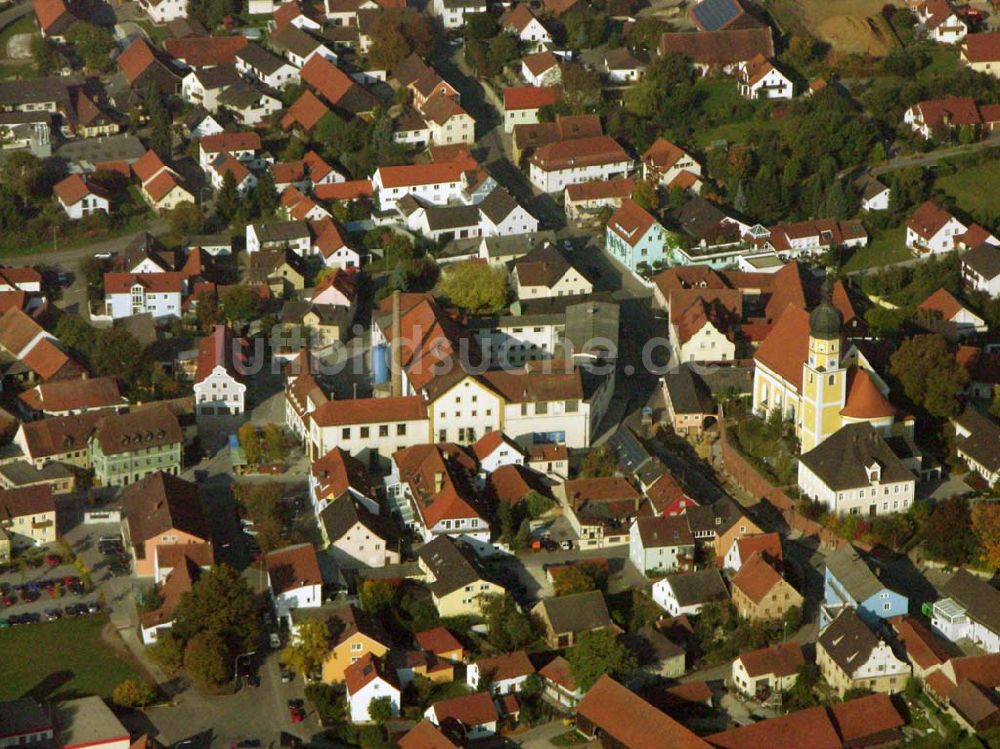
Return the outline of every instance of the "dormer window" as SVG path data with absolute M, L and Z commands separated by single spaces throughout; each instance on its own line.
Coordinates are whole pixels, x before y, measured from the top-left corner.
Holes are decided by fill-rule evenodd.
M 869 483 L 878 483 L 881 479 L 881 468 L 878 463 L 874 462 L 866 467 L 866 471 Z

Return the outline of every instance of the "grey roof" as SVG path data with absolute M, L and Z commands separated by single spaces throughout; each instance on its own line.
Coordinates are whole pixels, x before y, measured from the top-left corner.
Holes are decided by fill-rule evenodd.
M 34 104 L 54 102 L 65 111 L 69 110 L 70 100 L 68 87 L 80 83 L 79 78 L 71 77 L 49 76 L 51 77 L 21 80 L 10 80 L 0 82 L 0 107 L 12 107 L 27 104 Z
M 734 500 L 728 497 L 723 497 L 713 503 L 688 508 L 686 512 L 689 524 L 694 533 L 707 532 L 711 531 L 718 535 L 723 533 L 744 517 L 744 513 Z
M 54 481 L 67 478 L 73 475 L 72 471 L 60 462 L 54 462 L 46 463 L 42 468 L 37 469 L 32 465 L 24 461 L 16 461 L 0 465 L 0 475 L 16 488 L 46 481 Z
M 273 46 L 282 50 L 286 50 L 300 57 L 305 57 L 323 44 L 309 34 L 293 24 L 289 23 L 269 36 L 269 43 Z
M 620 310 L 617 302 L 588 297 L 587 299 L 566 308 L 566 318 L 564 336 L 564 345 L 570 344 L 574 354 L 605 357 L 617 352 L 619 338 Z
M 358 523 L 362 524 L 371 532 L 390 545 L 398 536 L 394 525 L 388 518 L 374 514 L 348 494 L 335 498 L 320 514 L 320 520 L 326 531 L 327 537 L 333 544 Z
M 855 186 L 861 190 L 862 196 L 865 200 L 869 200 L 879 195 L 889 189 L 888 187 L 870 174 L 865 173 L 855 181 Z
M 493 258 L 497 257 L 522 256 L 527 254 L 535 247 L 556 241 L 556 234 L 550 230 L 520 235 L 488 237 L 483 239 L 481 244 L 485 247 L 487 257 Z
M 963 606 L 970 617 L 995 633 L 1000 634 L 1000 592 L 988 582 L 962 569 L 958 569 L 944 584 L 941 589 L 943 595 L 951 598 Z
M 196 247 L 217 247 L 221 246 L 232 247 L 232 237 L 226 232 L 222 232 L 214 234 L 185 236 L 182 240 L 182 247 L 189 249 Z
M 92 696 L 56 703 L 54 708 L 56 721 L 59 727 L 60 745 L 65 746 L 84 746 L 96 743 L 104 743 L 116 739 L 129 741 L 131 735 L 100 697 Z
M 479 204 L 479 208 L 486 217 L 495 224 L 499 224 L 514 211 L 518 208 L 518 205 L 507 190 L 498 186 L 491 191 Z
M 737 241 L 739 237 L 739 227 L 734 223 L 726 221 L 729 217 L 713 203 L 696 195 L 671 214 L 672 223 L 676 224 L 684 233 L 697 240 L 716 240 L 721 239 Z
M 713 365 L 710 370 L 694 374 L 707 388 L 712 396 L 727 395 L 749 394 L 752 390 L 753 376 L 753 367 L 736 365 L 731 366 L 721 366 Z
M 913 475 L 892 451 L 882 434 L 867 421 L 844 426 L 807 453 L 802 454 L 799 460 L 831 489 L 837 491 L 866 487 L 871 484 L 866 467 L 876 463 L 881 469 L 880 483 L 884 484 L 916 480 Z
M 862 664 L 866 663 L 872 652 L 878 645 L 879 639 L 862 621 L 853 608 L 843 608 L 837 617 L 821 633 L 818 639 L 818 645 L 823 647 L 832 660 L 848 675 L 852 675 Z
M 553 631 L 557 634 L 588 631 L 613 625 L 603 594 L 599 591 L 595 590 L 565 596 L 545 598 L 536 605 L 536 610 L 543 611 Z
M 311 236 L 308 223 L 304 221 L 282 221 L 272 223 L 254 224 L 254 230 L 261 244 L 279 242 L 286 242 Z
M 235 84 L 241 80 L 234 64 L 223 64 L 205 68 L 201 68 L 194 71 L 190 74 L 197 78 L 204 88 L 211 89 L 223 88 Z
M 419 549 L 417 555 L 430 571 L 434 578 L 428 585 L 433 594 L 439 598 L 486 577 L 485 573 L 481 571 L 475 553 L 467 550 L 464 543 L 460 545 L 449 536 L 441 535 Z
M 715 408 L 704 386 L 688 364 L 684 363 L 665 374 L 663 380 L 666 389 L 672 406 L 675 413 L 686 414 L 713 413 Z
M 990 280 L 1000 275 L 1000 248 L 985 242 L 971 249 L 963 258 L 963 263 L 971 268 L 984 278 Z
M 283 66 L 289 64 L 286 60 L 266 50 L 258 44 L 251 42 L 244 47 L 235 54 L 236 58 L 241 60 L 254 69 L 261 72 L 265 75 L 270 75 L 276 72 Z
M 277 96 L 268 92 L 261 87 L 245 81 L 240 81 L 225 89 L 218 97 L 218 102 L 222 105 L 231 107 L 240 110 L 250 108 L 257 104 L 266 95 L 278 101 Z
M 438 231 L 478 226 L 480 221 L 479 206 L 454 205 L 456 206 L 429 206 L 425 208 L 428 227 L 433 231 Z
M 0 702 L 0 736 L 9 737 L 40 731 L 52 728 L 52 721 L 38 702 L 31 698 L 18 699 Z
M 714 568 L 707 568 L 693 572 L 666 576 L 665 580 L 673 592 L 678 604 L 682 607 L 707 603 L 712 601 L 728 599 L 729 595 L 726 585 L 719 571 Z
M 702 0 L 690 10 L 700 26 L 706 31 L 713 31 L 724 28 L 742 16 L 744 11 L 737 0 Z
M 957 439 L 956 447 L 971 458 L 991 471 L 1000 470 L 1000 425 L 971 407 L 967 407 L 963 413 L 956 419 L 957 424 L 970 431 L 969 436 Z
M 307 271 L 304 265 L 304 261 L 296 254 L 286 249 L 270 249 L 249 254 L 247 277 L 248 283 L 265 283 L 280 266 L 286 263 L 304 277 Z
M 93 164 L 109 161 L 121 161 L 132 162 L 137 160 L 146 153 L 146 149 L 139 138 L 132 134 L 119 134 L 115 135 L 74 140 L 63 143 L 56 149 L 54 155 L 70 162 L 86 162 Z
M 851 544 L 845 544 L 826 557 L 826 569 L 834 576 L 841 586 L 856 602 L 861 603 L 887 588 L 878 578 L 858 552 Z

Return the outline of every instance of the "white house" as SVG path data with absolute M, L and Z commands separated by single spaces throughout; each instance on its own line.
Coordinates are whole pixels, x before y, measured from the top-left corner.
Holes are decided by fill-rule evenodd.
M 521 62 L 521 76 L 531 87 L 549 87 L 558 85 L 561 81 L 562 77 L 559 59 L 550 50 L 526 55 Z
M 321 404 L 312 412 L 309 422 L 309 452 L 314 459 L 338 446 L 355 457 L 375 463 L 388 460 L 396 451 L 409 446 L 428 443 L 430 439 L 429 424 L 426 404 L 421 396 L 394 397 L 331 401 Z
M 104 277 L 105 301 L 105 314 L 114 319 L 120 319 L 149 312 L 156 320 L 171 317 L 181 317 L 183 296 L 186 289 L 186 280 L 181 273 L 171 272 L 161 272 L 144 274 L 120 273 L 106 273 Z
M 1000 296 L 1000 249 L 992 244 L 985 242 L 970 250 L 962 259 L 962 273 L 964 281 L 974 289 L 985 293 L 992 297 Z
M 205 171 L 219 154 L 228 153 L 240 161 L 251 166 L 258 166 L 257 154 L 262 147 L 260 136 L 257 132 L 236 131 L 238 132 L 223 132 L 203 137 L 199 142 L 199 166 Z
M 919 304 L 917 309 L 934 314 L 944 321 L 951 324 L 958 338 L 988 331 L 988 327 L 985 320 L 963 304 L 946 289 L 941 288 L 934 292 Z
M 499 468 L 506 465 L 525 465 L 525 454 L 521 448 L 501 431 L 492 431 L 484 434 L 472 446 L 472 450 L 478 461 L 480 472 L 486 474 L 492 473 Z
M 561 89 L 557 87 L 546 87 L 519 86 L 503 89 L 504 132 L 512 133 L 515 126 L 523 124 L 535 124 L 539 122 L 538 114 L 541 107 L 554 105 L 559 99 L 561 95 Z
M 370 712 L 371 703 L 379 699 L 388 699 L 392 716 L 399 716 L 401 700 L 401 692 L 395 675 L 390 668 L 384 667 L 382 661 L 369 652 L 345 669 L 344 674 L 347 700 L 349 705 L 351 722 L 357 724 L 373 723 Z
M 241 414 L 245 412 L 245 399 L 247 387 L 238 368 L 243 364 L 242 342 L 234 337 L 227 325 L 216 325 L 211 334 L 202 338 L 199 343 L 197 366 L 194 382 L 194 393 L 197 416 L 212 415 Z
M 709 568 L 702 570 L 681 574 L 669 575 L 655 582 L 652 587 L 652 596 L 655 602 L 671 616 L 696 615 L 704 604 L 713 601 L 727 600 L 729 595 L 726 585 L 717 569 Z
M 301 543 L 267 553 L 264 561 L 266 566 L 268 587 L 278 619 L 290 619 L 291 609 L 306 608 L 318 608 L 322 603 L 322 576 L 315 549 L 311 543 Z
M 492 696 L 487 691 L 474 693 L 440 701 L 427 708 L 423 716 L 437 726 L 445 725 L 451 721 L 457 721 L 464 729 L 466 739 L 471 741 L 496 735 L 499 718 Z
M 792 80 L 785 75 L 769 60 L 759 54 L 749 60 L 740 63 L 737 75 L 738 84 L 740 93 L 745 99 L 791 99 L 794 95 L 794 86 Z
M 566 186 L 594 181 L 606 181 L 627 176 L 631 165 L 631 160 L 623 148 L 611 136 L 597 136 L 556 142 L 538 148 L 531 156 L 529 162 L 529 181 L 540 190 L 547 193 L 560 193 Z
M 801 646 L 796 643 L 783 643 L 777 645 L 742 653 L 732 662 L 732 683 L 745 698 L 765 698 L 774 693 L 784 693 L 796 683 L 799 669 L 804 665 L 805 660 Z
M 483 0 L 433 0 L 430 6 L 431 14 L 437 18 L 445 30 L 452 30 L 462 28 L 466 23 L 466 14 L 487 13 L 487 3 Z
M 500 23 L 503 30 L 516 36 L 519 41 L 526 45 L 530 49 L 537 49 L 553 42 L 552 35 L 531 11 L 527 4 L 522 3 L 505 12 L 501 17 Z
M 866 173 L 855 181 L 855 186 L 859 189 L 861 197 L 861 206 L 864 211 L 868 212 L 888 210 L 890 205 L 891 189 L 877 179 Z
M 258 84 L 242 81 L 225 89 L 218 98 L 219 106 L 229 112 L 238 123 L 248 127 L 253 127 L 283 108 L 283 103 L 276 97 L 268 93 Z
M 782 560 L 783 556 L 780 535 L 773 532 L 768 532 L 735 538 L 724 556 L 723 568 L 735 572 L 739 571 L 742 565 L 746 561 L 755 553 L 759 553 L 768 560 Z
M 198 109 L 186 121 L 189 131 L 189 136 L 192 141 L 197 141 L 208 136 L 223 133 L 224 129 L 212 113 Z
M 290 84 L 299 82 L 299 69 L 290 62 L 269 52 L 255 43 L 250 43 L 235 53 L 235 60 L 236 70 L 246 78 L 259 82 L 275 90 L 279 90 Z
M 683 567 L 694 565 L 695 541 L 685 515 L 671 516 L 640 517 L 633 521 L 629 529 L 629 559 L 642 574 L 674 572 Z
M 512 284 L 517 298 L 523 300 L 567 296 L 587 295 L 593 292 L 593 283 L 571 264 L 555 245 L 546 244 L 536 248 L 515 262 L 512 273 Z
M 237 191 L 241 198 L 246 198 L 248 194 L 256 188 L 257 178 L 241 161 L 228 154 L 219 154 L 209 166 L 206 173 L 213 188 L 217 191 L 222 190 L 226 173 L 232 173 Z
M 312 238 L 309 225 L 306 221 L 285 221 L 260 224 L 248 224 L 246 228 L 246 251 L 250 253 L 272 249 L 288 249 L 301 257 L 305 257 L 311 254 Z
M 485 237 L 504 236 L 509 236 L 534 233 L 538 231 L 539 221 L 521 205 L 515 201 L 507 190 L 498 186 L 491 191 L 483 201 L 478 204 L 480 215 L 480 235 Z
M 942 44 L 955 44 L 961 42 L 968 33 L 968 26 L 955 12 L 949 0 L 925 0 L 916 7 L 917 20 L 924 28 L 929 39 Z
M 932 200 L 928 200 L 915 210 L 906 223 L 906 246 L 915 251 L 936 254 L 952 251 L 955 247 L 955 238 L 967 232 L 967 227 L 950 213 L 939 206 Z
M 916 477 L 893 452 L 880 430 L 867 421 L 845 425 L 812 449 L 800 456 L 798 466 L 798 487 L 803 496 L 822 503 L 833 513 L 869 516 L 907 511 L 915 500 Z M 883 418 L 891 420 L 892 415 L 887 413 Z
M 224 90 L 240 81 L 236 68 L 232 65 L 216 65 L 208 68 L 197 68 L 188 73 L 181 81 L 181 94 L 184 101 L 193 105 L 202 107 L 210 113 L 218 113 L 218 97 Z M 221 128 L 216 132 L 222 132 Z
M 469 156 L 462 156 L 453 160 L 423 164 L 378 167 L 371 180 L 373 189 L 378 195 L 380 210 L 384 212 L 396 210 L 398 201 L 409 194 L 431 205 L 442 205 L 473 202 L 466 199 L 466 191 L 469 184 L 465 175 L 469 172 L 479 170 L 479 164 Z M 491 190 L 495 183 L 491 178 L 487 178 Z
M 969 640 L 988 653 L 1000 653 L 1000 592 L 987 581 L 963 569 L 957 569 L 940 588 L 944 597 L 933 603 L 931 623 L 934 629 L 950 641 Z
M 522 650 L 511 653 L 481 659 L 466 667 L 466 683 L 470 690 L 487 691 L 495 695 L 504 695 L 517 693 L 522 685 L 536 670 L 526 652 Z
M 91 184 L 78 174 L 72 174 L 54 185 L 53 193 L 60 206 L 70 219 L 78 220 L 97 212 L 109 213 L 110 204 L 107 194 L 99 188 Z
M 140 0 L 139 5 L 154 24 L 165 24 L 178 19 L 187 17 L 187 4 L 186 0 Z

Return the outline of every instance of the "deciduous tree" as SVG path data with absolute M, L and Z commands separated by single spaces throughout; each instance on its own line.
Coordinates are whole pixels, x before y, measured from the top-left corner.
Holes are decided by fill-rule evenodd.
M 623 645 L 614 631 L 610 629 L 602 629 L 583 633 L 579 636 L 576 643 L 566 654 L 574 680 L 580 689 L 587 691 L 604 673 L 617 680 L 628 678 L 636 668 L 636 660 L 630 651 Z
M 449 265 L 443 272 L 438 284 L 438 292 L 454 305 L 470 311 L 479 312 L 499 310 L 505 306 L 508 298 L 508 278 L 505 270 L 474 261 L 467 261 Z
M 928 518 L 924 531 L 924 547 L 931 556 L 953 566 L 964 564 L 970 561 L 976 553 L 977 539 L 972 531 L 970 507 L 967 499 L 960 497 L 952 497 L 936 503 Z
M 319 619 L 306 619 L 298 625 L 294 640 L 282 653 L 282 661 L 303 674 L 310 674 L 325 661 L 330 652 L 330 632 L 326 621 Z
M 480 606 L 488 631 L 487 639 L 496 650 L 506 653 L 522 648 L 535 638 L 535 629 L 531 619 L 520 610 L 510 595 L 490 595 L 482 598 Z
M 150 704 L 156 696 L 156 687 L 146 680 L 128 679 L 117 685 L 113 692 L 112 699 L 115 704 L 127 708 L 141 708 Z
M 194 584 L 188 593 L 184 594 L 176 610 L 172 631 L 184 640 L 190 640 L 197 635 L 207 633 L 220 639 L 224 647 L 224 655 L 231 657 L 238 653 L 255 649 L 261 633 L 255 597 L 245 580 L 227 564 L 221 564 L 205 572 Z
M 209 631 L 202 631 L 191 638 L 185 647 L 184 664 L 187 674 L 195 681 L 203 687 L 212 687 L 221 685 L 230 679 L 231 675 L 229 665 L 232 657 L 227 648 L 225 640 L 216 633 Z
M 971 523 L 979 543 L 981 556 L 990 566 L 995 568 L 1000 567 L 1000 505 L 994 502 L 979 502 L 974 505 L 971 512 Z
M 891 358 L 891 372 L 900 381 L 907 397 L 937 418 L 947 418 L 956 414 L 959 408 L 958 397 L 968 380 L 968 373 L 956 360 L 943 336 L 937 334 L 916 335 L 903 342 Z

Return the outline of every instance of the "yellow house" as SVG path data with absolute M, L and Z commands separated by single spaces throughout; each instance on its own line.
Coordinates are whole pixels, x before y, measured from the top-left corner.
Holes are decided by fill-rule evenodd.
M 343 683 L 345 670 L 363 656 L 369 653 L 381 659 L 389 652 L 390 639 L 373 620 L 353 604 L 336 611 L 328 620 L 331 632 L 332 648 L 322 666 L 322 682 L 329 684 Z
M 450 536 L 442 535 L 422 547 L 418 553 L 418 563 L 424 575 L 438 613 L 442 617 L 470 615 L 475 616 L 481 614 L 481 600 L 485 596 L 506 594 L 504 587 L 487 579 L 480 569 L 475 553 L 459 546 Z
M 773 621 L 783 618 L 790 609 L 803 606 L 803 598 L 759 552 L 754 552 L 732 579 L 732 600 L 740 616 L 751 621 Z
M 0 528 L 9 538 L 8 542 L 12 549 L 18 546 L 41 545 L 55 542 L 57 538 L 57 524 L 56 511 L 51 485 L 42 484 L 20 488 L 0 491 Z
M 8 563 L 11 559 L 11 544 L 9 535 L 0 527 L 0 563 Z

